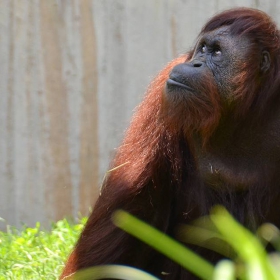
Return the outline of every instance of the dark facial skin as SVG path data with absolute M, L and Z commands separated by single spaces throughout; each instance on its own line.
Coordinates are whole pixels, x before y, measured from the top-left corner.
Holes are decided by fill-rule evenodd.
M 180 64 L 174 68 L 170 75 L 170 78 L 167 82 L 168 87 L 172 87 L 173 83 L 175 85 L 174 81 L 182 84 L 181 87 L 188 86 L 190 91 L 195 91 L 192 84 L 196 84 L 201 72 L 210 70 L 213 77 L 218 88 L 219 94 L 221 99 L 230 103 L 233 98 L 233 94 L 235 85 L 232 79 L 237 73 L 246 59 L 250 47 L 250 43 L 248 39 L 244 37 L 238 37 L 230 35 L 227 27 L 223 27 L 206 34 L 200 37 L 196 45 L 194 53 L 190 61 L 184 64 Z M 177 86 L 181 86 L 178 83 Z
M 193 57 L 190 62 L 195 67 L 199 67 L 205 64 L 211 70 L 218 88 L 221 99 L 227 103 L 231 102 L 233 98 L 233 94 L 235 87 L 235 85 L 231 78 L 237 74 L 247 57 L 250 46 L 250 42 L 247 38 L 243 37 L 232 36 L 225 26 L 204 35 L 198 40 Z
M 233 116 L 235 96 L 235 92 L 239 85 L 234 78 L 240 73 L 247 61 L 253 44 L 249 39 L 243 36 L 235 36 L 231 35 L 228 27 L 222 27 L 199 37 L 192 58 L 187 62 L 174 67 L 167 82 L 165 97 L 169 104 L 176 103 L 172 110 L 176 110 L 182 106 L 189 107 L 194 106 L 195 102 L 194 98 L 204 99 L 206 104 L 212 102 L 208 98 L 207 85 L 204 86 L 204 73 L 216 86 L 220 100 L 221 112 L 217 126 L 209 138 L 208 145 L 204 148 L 198 129 L 193 131 L 192 138 L 194 149 L 194 158 L 199 176 L 209 187 L 219 189 L 225 187 L 238 190 L 243 190 L 262 182 L 267 183 L 265 178 L 275 178 L 280 167 L 279 161 L 280 157 L 279 152 L 275 150 L 276 144 L 280 139 L 279 125 L 277 119 L 279 119 L 278 107 L 270 108 L 266 114 L 263 122 L 256 118 L 256 113 L 248 112 L 245 119 L 239 119 Z M 259 69 L 249 69 L 256 72 L 261 73 L 269 70 L 270 64 L 270 57 L 268 52 L 260 49 L 258 57 L 259 63 Z M 181 119 L 185 119 L 181 109 Z M 199 105 L 196 110 L 200 110 Z M 276 119 L 274 114 L 278 115 Z
M 201 74 L 206 68 L 211 71 L 218 89 L 221 100 L 229 104 L 234 98 L 234 92 L 237 85 L 234 83 L 233 79 L 239 72 L 243 64 L 247 61 L 250 54 L 250 50 L 252 43 L 249 39 L 244 36 L 235 36 L 231 35 L 228 27 L 222 27 L 203 35 L 199 38 L 195 48 L 193 56 L 189 62 L 176 66 L 170 74 L 170 78 L 167 82 L 168 89 L 167 92 L 174 86 L 178 88 L 182 87 L 191 92 L 195 91 L 192 85 L 197 83 L 197 80 Z M 260 71 L 264 72 L 268 70 L 270 66 L 270 56 L 268 52 L 260 50 L 260 55 L 255 59 L 259 59 Z

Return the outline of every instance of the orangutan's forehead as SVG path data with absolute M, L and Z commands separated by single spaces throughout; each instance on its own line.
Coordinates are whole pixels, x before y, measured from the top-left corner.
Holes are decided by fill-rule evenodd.
M 202 34 L 202 38 L 209 39 L 222 37 L 230 35 L 230 30 L 228 26 L 223 26 L 225 27 L 221 27 L 214 30 L 206 33 L 204 34 Z

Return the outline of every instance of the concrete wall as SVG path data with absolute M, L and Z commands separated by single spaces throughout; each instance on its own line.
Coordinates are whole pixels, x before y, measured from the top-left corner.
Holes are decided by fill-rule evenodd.
M 276 22 L 280 21 L 280 1 L 254 0 L 209 1 L 201 0 L 31 0 L 0 0 L 0 190 L 0 216 L 10 224 L 18 226 L 23 222 L 33 226 L 37 220 L 46 225 L 51 221 L 67 216 L 75 216 L 79 213 L 86 214 L 97 197 L 101 179 L 130 119 L 133 109 L 141 100 L 149 81 L 169 60 L 190 49 L 200 29 L 207 19 L 217 12 L 235 6 L 246 6 L 259 8 L 270 14 Z

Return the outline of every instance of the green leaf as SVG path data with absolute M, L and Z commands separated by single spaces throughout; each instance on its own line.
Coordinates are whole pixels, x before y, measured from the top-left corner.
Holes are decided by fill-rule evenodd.
M 110 278 L 114 279 L 133 280 L 159 280 L 159 279 L 145 272 L 135 268 L 125 266 L 117 265 L 105 265 L 103 266 L 97 266 L 82 270 L 68 277 L 63 278 L 66 280 L 87 280 L 106 279 Z
M 277 274 L 269 261 L 268 257 L 265 250 L 257 238 L 248 230 L 239 224 L 224 208 L 220 206 L 215 206 L 211 214 L 210 218 L 223 236 L 223 237 L 235 250 L 238 254 L 241 259 L 245 262 L 246 266 L 246 279 L 257 280 L 265 280 L 267 279 L 272 280 L 277 279 Z
M 235 267 L 233 262 L 229 260 L 223 260 L 219 262 L 218 263 L 215 267 L 214 275 L 213 280 L 234 280 L 235 278 Z
M 211 264 L 196 254 L 168 236 L 162 233 L 156 229 L 143 222 L 124 211 L 119 210 L 114 213 L 113 218 L 114 223 L 120 228 L 141 240 L 157 250 L 179 264 L 199 277 L 206 280 L 212 279 L 214 268 Z

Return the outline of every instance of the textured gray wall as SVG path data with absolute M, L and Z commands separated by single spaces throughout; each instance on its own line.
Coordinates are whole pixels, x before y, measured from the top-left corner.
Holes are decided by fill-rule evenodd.
M 46 225 L 51 221 L 59 219 L 65 216 L 76 216 L 80 212 L 85 214 L 96 199 L 100 182 L 129 122 L 134 107 L 140 102 L 149 82 L 164 65 L 168 61 L 180 54 L 189 50 L 202 26 L 209 17 L 221 10 L 235 6 L 245 6 L 259 8 L 270 14 L 276 22 L 280 21 L 280 1 L 276 0 L 251 1 L 247 0 L 216 1 L 194 0 L 10 0 L 0 0 L 0 136 L 0 217 L 6 219 L 7 223 L 18 226 L 23 222 L 32 225 L 38 220 Z

